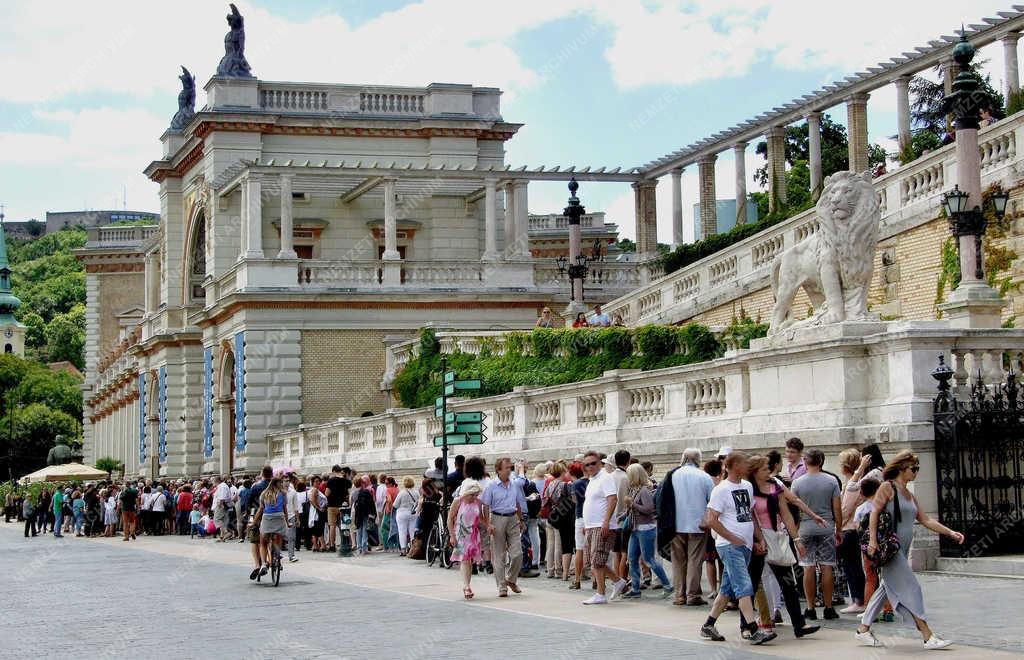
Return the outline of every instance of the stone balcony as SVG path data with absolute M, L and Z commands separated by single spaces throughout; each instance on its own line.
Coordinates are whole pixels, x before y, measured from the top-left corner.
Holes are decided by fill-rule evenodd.
M 112 225 L 87 228 L 87 249 L 101 248 L 137 247 L 154 236 L 159 232 L 159 225 Z
M 651 323 L 678 323 L 716 306 L 722 305 L 769 286 L 772 263 L 778 254 L 813 234 L 818 228 L 813 208 L 672 273 L 607 304 L 604 309 L 609 314 L 620 313 L 630 326 Z M 875 184 L 881 207 L 880 240 L 884 240 L 932 220 L 939 215 L 942 194 L 952 188 L 957 176 L 955 145 L 949 144 L 876 179 Z M 1019 113 L 979 131 L 983 188 L 995 183 L 1013 182 L 1020 176 L 1021 159 L 1015 147 L 1024 143 L 1024 113 Z

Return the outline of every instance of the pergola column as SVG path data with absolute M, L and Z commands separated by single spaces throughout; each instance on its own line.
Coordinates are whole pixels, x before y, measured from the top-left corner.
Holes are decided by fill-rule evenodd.
M 503 221 L 504 235 L 504 254 L 505 258 L 509 258 L 516 254 L 515 196 L 513 184 L 509 182 L 504 187 L 505 208 Z
M 733 146 L 734 156 L 735 180 L 736 216 L 735 224 L 738 226 L 745 224 L 747 219 L 747 198 L 746 175 L 745 158 L 748 142 L 739 142 Z
M 515 244 L 517 256 L 521 258 L 529 258 L 532 256 L 529 248 L 528 227 L 528 181 L 518 181 L 514 184 L 515 210 L 514 218 L 515 224 L 516 243 Z
M 767 133 L 767 148 L 769 195 L 769 212 L 775 211 L 779 205 L 785 205 L 786 201 L 785 158 L 785 126 L 773 126 Z
M 1017 45 L 1021 35 L 1019 32 L 1009 32 L 1002 39 L 1004 51 L 1004 73 L 1006 101 L 1009 104 L 1009 97 L 1013 94 L 1019 91 L 1019 78 L 1018 55 Z
M 293 217 L 292 174 L 281 174 L 279 180 L 281 212 L 280 225 L 281 246 L 277 258 L 282 259 L 297 259 L 293 244 Z
M 243 184 L 245 190 L 243 207 L 245 215 L 244 221 L 245 231 L 245 257 L 261 259 L 265 256 L 262 247 L 262 198 L 261 181 L 256 177 L 248 176 Z
M 657 254 L 657 230 L 656 191 L 657 179 L 645 179 L 632 184 L 635 198 L 635 227 L 637 259 L 642 260 L 654 258 Z
M 497 211 L 496 207 L 497 189 L 497 179 L 489 178 L 485 180 L 485 195 L 484 199 L 485 211 L 485 249 L 481 259 L 484 261 L 492 261 L 496 259 L 498 255 L 497 248 Z
M 397 234 L 396 195 L 396 179 L 388 178 L 383 181 L 384 209 L 384 249 L 381 260 L 388 261 L 395 261 L 400 260 L 400 254 L 397 249 Z
M 896 89 L 898 142 L 900 152 L 908 148 L 912 141 L 910 111 L 909 88 L 911 76 L 906 75 L 898 77 L 893 81 Z
M 684 168 L 675 168 L 670 171 L 672 186 L 672 248 L 674 249 L 680 246 L 684 243 L 683 232 L 682 187 L 681 178 Z
M 846 100 L 848 123 L 848 130 L 849 170 L 856 173 L 864 172 L 869 169 L 867 111 L 867 102 L 870 96 L 864 92 L 850 96 Z
M 959 70 L 959 66 L 951 58 L 947 58 L 940 61 L 939 65 L 943 81 L 944 91 L 945 96 L 949 96 L 953 90 L 953 82 Z M 951 114 L 946 115 L 946 128 L 948 132 L 953 133 L 953 118 Z
M 823 176 L 821 150 L 821 119 L 822 113 L 817 111 L 807 114 L 806 119 L 808 125 L 809 151 L 810 191 L 813 199 L 819 197 L 823 184 Z
M 701 223 L 701 239 L 718 234 L 715 182 L 715 163 L 718 155 L 711 154 L 701 158 L 699 162 L 699 204 Z

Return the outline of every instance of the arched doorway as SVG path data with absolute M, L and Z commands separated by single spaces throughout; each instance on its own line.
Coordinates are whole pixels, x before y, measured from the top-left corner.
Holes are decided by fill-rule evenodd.
M 184 298 L 189 304 L 203 304 L 205 300 L 205 291 L 203 284 L 206 277 L 206 227 L 207 221 L 205 212 L 200 205 L 194 215 L 190 224 L 185 246 L 184 259 L 185 259 Z
M 222 342 L 221 347 L 221 357 L 217 377 L 217 395 L 218 425 L 219 452 L 221 469 L 222 474 L 233 472 L 236 435 L 235 396 L 235 360 L 233 351 L 228 342 Z

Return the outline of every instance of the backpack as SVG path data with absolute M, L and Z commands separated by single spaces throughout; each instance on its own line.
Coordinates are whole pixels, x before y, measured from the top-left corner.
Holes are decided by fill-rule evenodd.
M 575 499 L 572 492 L 572 482 L 568 482 L 557 480 L 550 483 L 548 500 L 549 504 L 549 514 L 548 519 L 551 524 L 558 526 L 570 520 L 575 521 Z
M 536 486 L 532 481 L 528 480 L 527 481 L 523 488 L 524 495 L 527 499 L 527 512 L 529 518 L 535 518 L 539 515 L 541 508 L 541 498 L 528 499 L 530 496 L 538 494 Z
M 859 542 L 862 552 L 877 570 L 891 561 L 900 550 L 901 543 L 896 530 L 901 520 L 898 491 L 895 486 L 890 482 L 893 489 L 893 511 L 891 515 L 888 510 L 884 510 L 879 513 L 877 527 L 877 551 L 873 556 L 868 554 L 868 548 L 870 544 L 870 516 L 865 516 L 860 523 L 858 533 Z
M 555 486 L 560 480 L 552 478 L 549 478 L 545 484 L 541 499 L 542 504 L 538 515 L 543 519 L 548 519 L 550 516 L 552 508 L 551 497 Z

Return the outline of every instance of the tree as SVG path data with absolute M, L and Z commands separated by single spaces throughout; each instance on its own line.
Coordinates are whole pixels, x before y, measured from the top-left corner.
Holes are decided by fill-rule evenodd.
M 630 239 L 626 238 L 622 238 L 615 244 L 621 252 L 636 252 L 636 246 L 635 242 Z
M 59 435 L 72 442 L 77 442 L 81 434 L 81 423 L 66 413 L 52 409 L 41 403 L 33 403 L 14 410 L 13 458 L 12 469 L 19 474 L 25 474 L 45 466 L 48 451 L 55 446 L 55 438 Z M 0 420 L 0 455 L 7 456 L 12 444 L 10 410 Z
M 901 154 L 901 161 L 906 162 L 916 159 L 926 149 L 942 144 L 949 128 L 947 122 L 948 112 L 944 100 L 946 95 L 944 81 L 935 82 L 916 75 L 910 82 L 909 88 L 912 100 L 910 111 L 910 117 L 914 138 L 909 153 Z M 988 106 L 996 116 L 1002 116 L 1004 109 L 1004 99 L 1002 93 L 991 85 L 990 75 L 982 73 L 987 60 L 971 63 L 971 72 L 976 78 L 980 86 L 980 90 L 988 99 Z M 938 66 L 935 71 L 940 71 Z
M 115 471 L 119 471 L 123 470 L 123 464 L 115 458 L 109 457 L 104 457 L 97 459 L 95 466 L 97 469 L 102 470 L 108 473 L 108 479 L 112 479 L 112 473 Z
M 34 218 L 26 221 L 26 227 L 30 236 L 36 238 L 42 235 L 45 230 L 45 224 Z
M 44 367 L 33 365 L 26 374 L 14 391 L 15 400 L 23 404 L 34 403 L 42 403 L 55 410 L 61 411 L 77 419 L 82 417 L 82 396 L 79 383 L 75 377 L 65 372 L 56 372 Z
M 787 197 L 786 206 L 790 209 L 806 207 L 811 199 L 809 188 L 810 178 L 809 174 L 810 148 L 808 122 L 787 126 L 785 138 L 785 159 L 790 166 L 786 174 Z M 849 169 L 849 154 L 847 128 L 835 122 L 827 115 L 821 115 L 821 162 L 823 179 L 835 173 Z M 869 163 L 871 167 L 886 162 L 887 155 L 883 148 L 873 143 L 869 148 Z M 763 189 L 768 187 L 767 163 L 755 171 L 755 180 Z M 767 212 L 767 195 L 763 199 L 754 197 L 759 207 L 759 217 L 763 217 Z M 767 141 L 760 141 L 756 147 L 756 153 L 767 159 Z M 795 172 L 796 164 L 803 162 L 803 168 Z M 762 205 L 766 212 L 760 213 Z
M 25 306 L 21 306 L 15 314 L 16 319 L 26 326 L 26 346 L 29 348 L 40 348 L 44 346 L 46 342 L 45 335 L 45 322 L 41 316 Z
M 84 369 L 85 317 L 85 305 L 79 304 L 66 314 L 58 314 L 46 326 L 45 334 L 48 346 L 48 356 L 51 361 L 68 360 L 80 369 Z

